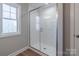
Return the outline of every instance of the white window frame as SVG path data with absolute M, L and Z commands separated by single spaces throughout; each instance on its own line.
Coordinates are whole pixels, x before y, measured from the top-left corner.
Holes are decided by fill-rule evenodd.
M 10 6 L 17 7 L 18 9 L 17 9 L 17 14 L 18 16 L 17 16 L 17 32 L 11 32 L 11 33 L 0 33 L 0 38 L 2 38 L 2 37 L 8 37 L 8 36 L 20 35 L 21 34 L 21 8 L 19 4 L 16 4 L 16 3 L 7 3 L 7 5 L 10 5 Z M 2 24 L 2 20 L 3 18 L 2 18 L 2 12 L 4 11 L 2 10 L 2 3 L 0 3 L 0 20 Z M 1 24 L 0 26 L 2 26 Z M 6 3 L 5 3 L 6 4 Z

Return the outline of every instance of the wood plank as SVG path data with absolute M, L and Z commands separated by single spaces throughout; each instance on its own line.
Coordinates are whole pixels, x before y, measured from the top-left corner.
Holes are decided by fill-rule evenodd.
M 27 50 L 17 55 L 18 56 L 41 56 L 41 55 L 37 53 L 30 49 L 27 49 Z

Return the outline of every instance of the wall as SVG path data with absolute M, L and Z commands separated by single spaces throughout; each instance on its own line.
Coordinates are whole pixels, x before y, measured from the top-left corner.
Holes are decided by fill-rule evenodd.
M 28 37 L 27 32 L 27 28 L 28 24 L 27 26 L 28 13 L 25 12 L 29 9 L 28 8 L 28 4 L 18 4 L 21 5 L 22 9 L 20 10 L 22 10 L 21 21 L 21 35 L 17 35 L 9 37 L 6 37 L 0 38 L 0 56 L 3 56 L 1 55 L 5 56 L 10 54 L 16 51 L 25 47 L 26 46 L 28 41 L 26 40 L 28 39 L 27 35 Z M 24 12 L 25 13 L 27 14 L 25 16 Z
M 64 39 L 63 46 L 64 50 L 63 48 L 64 54 L 65 55 L 70 55 L 70 50 L 69 52 L 70 48 L 70 4 L 66 3 L 64 4 L 63 5 L 63 32 L 64 30 L 63 35 L 64 35 L 63 37 Z
M 34 9 L 39 8 L 39 7 L 44 5 L 44 3 L 29 3 L 29 10 L 33 10 Z

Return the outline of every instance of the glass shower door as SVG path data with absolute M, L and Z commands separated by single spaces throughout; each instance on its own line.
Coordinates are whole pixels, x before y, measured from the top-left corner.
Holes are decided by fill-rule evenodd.
M 41 8 L 40 7 L 40 11 L 41 25 L 40 23 L 41 27 L 41 51 L 47 54 L 48 55 L 56 55 L 56 47 L 57 33 L 57 15 L 56 4 L 49 4 L 45 6 Z
M 55 54 L 56 56 L 56 51 L 57 47 L 56 44 L 58 43 L 57 40 L 57 15 L 58 17 L 57 12 L 57 5 L 55 4 L 50 4 L 43 6 L 38 9 L 34 10 L 30 13 L 30 43 L 31 47 L 32 47 L 39 50 L 44 53 L 48 55 L 54 56 Z
M 40 27 L 39 22 L 40 24 L 40 19 L 38 11 L 38 10 L 38 9 L 31 12 L 30 13 L 30 43 L 31 47 L 35 48 L 39 50 L 40 50 L 40 35 L 38 34 L 40 34 L 39 30 L 40 32 Z

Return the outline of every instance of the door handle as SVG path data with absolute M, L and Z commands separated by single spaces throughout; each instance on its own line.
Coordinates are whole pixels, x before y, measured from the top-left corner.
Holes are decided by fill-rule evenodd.
M 41 26 L 40 31 L 41 32 L 43 32 L 43 28 Z
M 79 38 L 79 35 L 76 35 L 76 38 Z

